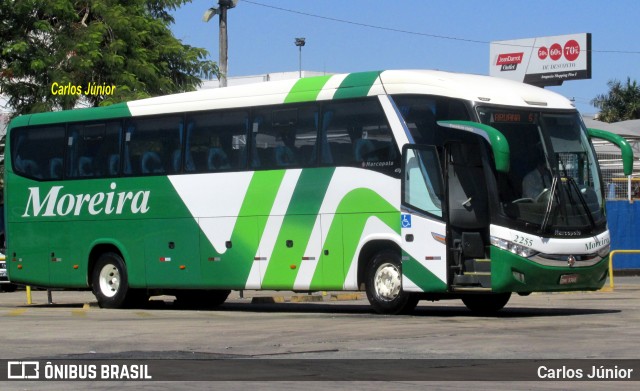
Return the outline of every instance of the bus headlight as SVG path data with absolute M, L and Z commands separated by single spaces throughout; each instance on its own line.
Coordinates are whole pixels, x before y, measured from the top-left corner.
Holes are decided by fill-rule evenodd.
M 610 252 L 610 245 L 608 245 L 604 247 L 597 251 L 598 256 L 602 258 L 606 257 Z
M 509 251 L 520 256 L 528 258 L 539 253 L 534 250 L 529 248 L 512 242 L 507 240 L 491 236 L 490 238 L 491 244 L 499 248 L 504 250 Z

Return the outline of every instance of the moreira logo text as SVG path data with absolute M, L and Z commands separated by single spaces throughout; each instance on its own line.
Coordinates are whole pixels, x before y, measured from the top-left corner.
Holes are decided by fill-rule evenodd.
M 126 211 L 135 214 L 146 214 L 149 210 L 149 204 L 150 191 L 141 190 L 136 192 L 130 191 L 116 193 L 116 183 L 111 183 L 109 192 L 99 192 L 92 194 L 73 194 L 64 192 L 64 186 L 53 186 L 43 199 L 39 187 L 29 187 L 29 196 L 23 217 L 51 217 L 72 215 L 77 216 L 87 213 L 91 215 L 119 215 Z

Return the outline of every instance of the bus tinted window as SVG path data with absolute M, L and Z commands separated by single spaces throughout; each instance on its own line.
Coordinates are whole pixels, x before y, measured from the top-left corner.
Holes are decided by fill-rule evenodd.
M 223 111 L 198 114 L 187 117 L 184 171 L 188 173 L 193 172 L 210 172 L 236 170 L 246 167 L 246 155 L 248 124 L 248 113 L 244 111 Z
M 16 129 L 11 133 L 12 157 L 12 162 L 15 172 L 21 175 L 32 178 L 48 180 L 55 179 L 61 179 L 64 171 L 63 166 L 63 162 L 65 143 L 65 126 L 54 126 L 30 128 L 20 128 Z
M 318 106 L 314 105 L 289 105 L 257 110 L 254 113 L 254 118 L 252 128 L 253 143 L 251 168 L 260 169 L 300 168 L 314 166 L 317 159 L 316 145 Z
M 181 170 L 182 155 L 181 136 L 184 127 L 182 116 L 169 116 L 140 119 L 129 119 L 125 125 L 125 139 L 123 155 L 123 171 L 125 175 L 156 175 L 176 173 Z
M 402 115 L 413 138 L 415 144 L 423 144 L 441 146 L 444 140 L 445 129 L 437 126 L 436 121 L 447 120 L 470 120 L 469 112 L 462 101 L 440 97 L 433 97 L 421 95 L 395 95 L 393 98 Z
M 120 154 L 119 150 L 121 123 L 118 121 L 103 123 L 87 123 L 70 124 L 66 158 L 66 175 L 70 178 L 101 177 L 112 177 L 119 174 Z
M 326 165 L 347 166 L 353 166 L 371 169 L 387 173 L 391 173 L 400 168 L 400 154 L 390 129 L 386 121 L 384 113 L 377 100 L 373 99 L 355 101 L 335 102 L 326 105 L 323 114 L 321 138 L 322 150 L 321 162 Z

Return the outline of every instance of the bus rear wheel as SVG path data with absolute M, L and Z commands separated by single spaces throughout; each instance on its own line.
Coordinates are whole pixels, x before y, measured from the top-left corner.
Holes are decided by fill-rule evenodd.
M 121 256 L 115 253 L 108 252 L 101 255 L 94 266 L 92 273 L 92 290 L 101 308 L 122 308 L 127 306 L 131 303 L 140 301 L 135 291 L 129 288 L 125 265 Z
M 468 309 L 475 313 L 489 315 L 501 310 L 508 302 L 511 296 L 511 292 L 505 293 L 479 294 L 462 296 L 462 301 Z
M 418 296 L 402 290 L 402 275 L 400 257 L 395 251 L 385 250 L 376 254 L 372 259 L 367 268 L 365 285 L 368 300 L 376 312 L 383 314 L 392 314 L 409 313 L 414 310 L 419 300 Z

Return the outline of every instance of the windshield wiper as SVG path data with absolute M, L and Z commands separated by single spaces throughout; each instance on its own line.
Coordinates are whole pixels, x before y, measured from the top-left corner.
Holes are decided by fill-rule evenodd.
M 575 181 L 572 177 L 567 177 L 567 181 L 568 180 L 570 185 L 572 185 L 574 189 L 577 194 L 581 204 L 585 211 L 590 223 L 592 229 L 595 228 L 595 223 L 592 212 L 589 208 L 585 199 L 581 192 L 579 187 Z M 569 191 L 569 194 L 571 194 L 571 191 Z
M 553 209 L 553 205 L 559 182 L 565 180 L 569 183 L 569 186 L 573 188 L 577 195 L 581 205 L 585 211 L 591 227 L 591 229 L 595 228 L 595 221 L 586 201 L 580 190 L 578 185 L 572 177 L 561 177 L 557 175 L 553 177 L 550 193 L 550 197 L 545 212 L 543 221 L 540 227 L 540 232 L 542 233 L 546 232 Z M 573 203 L 571 192 L 569 189 L 569 202 Z
M 584 197 L 581 192 L 579 187 L 575 181 L 575 179 L 567 174 L 566 166 L 561 156 L 558 154 L 557 158 L 561 166 L 563 174 L 564 174 L 563 179 L 567 179 L 569 186 L 573 188 L 578 196 L 580 203 L 585 211 L 591 226 L 591 229 L 595 228 L 595 223 L 592 212 L 588 207 L 587 203 Z M 568 196 L 569 194 L 569 200 L 573 205 L 574 201 L 571 195 L 571 190 L 569 189 Z
M 555 198 L 555 194 L 557 189 L 558 180 L 559 176 L 554 174 L 553 178 L 550 193 L 549 201 L 548 201 L 544 216 L 540 229 L 540 232 L 543 233 L 546 231 L 553 208 L 553 202 Z

